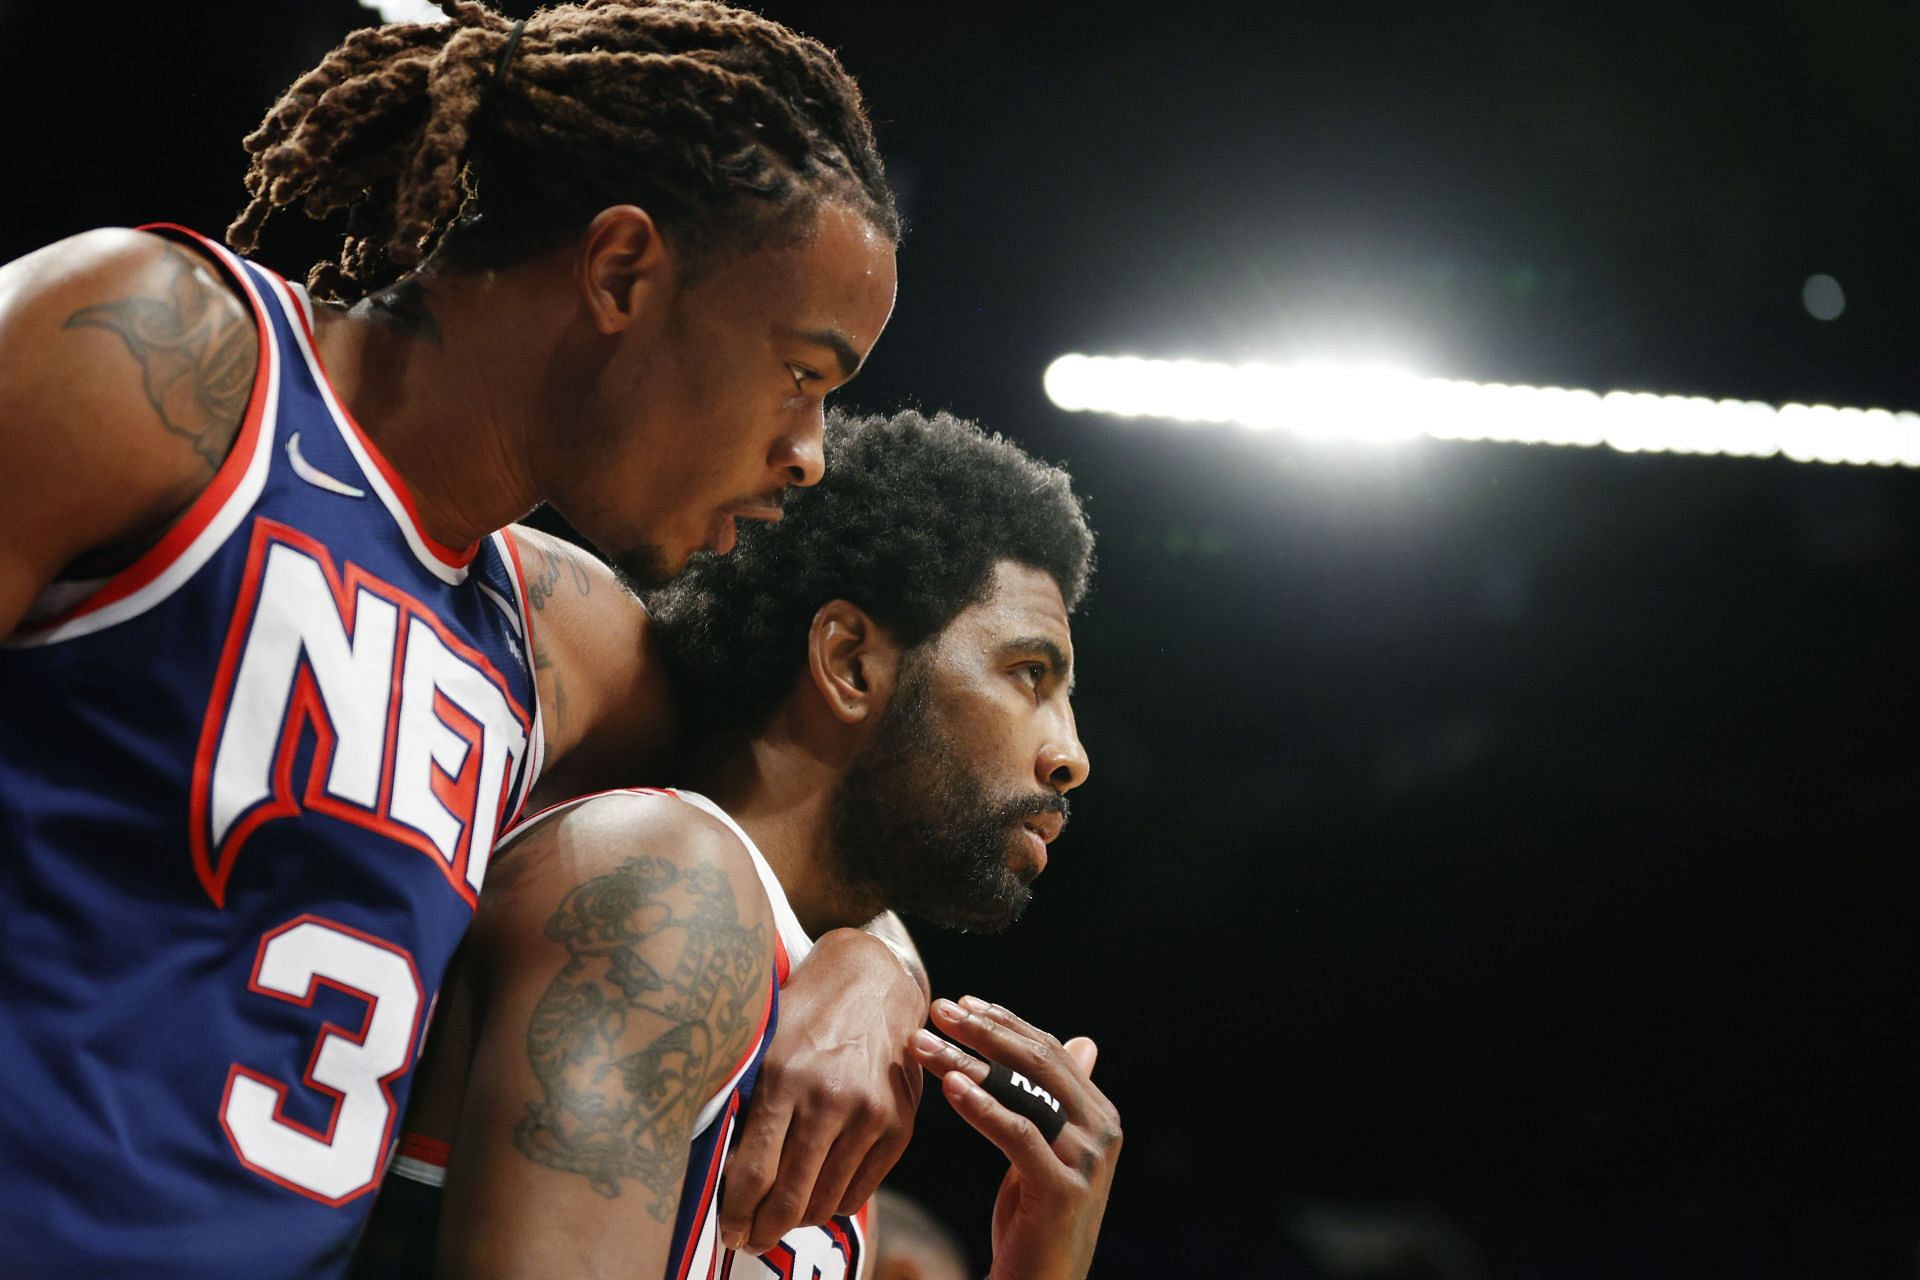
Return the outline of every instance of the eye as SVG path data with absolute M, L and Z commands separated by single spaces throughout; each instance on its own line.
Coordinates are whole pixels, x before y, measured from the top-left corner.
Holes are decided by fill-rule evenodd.
M 1023 663 L 1016 669 L 1023 681 L 1031 687 L 1036 688 L 1044 681 L 1048 673 L 1048 669 L 1045 664 L 1037 662 Z
M 794 380 L 796 391 L 804 393 L 809 382 L 817 381 L 821 378 L 817 372 L 792 362 L 787 362 L 785 366 Z

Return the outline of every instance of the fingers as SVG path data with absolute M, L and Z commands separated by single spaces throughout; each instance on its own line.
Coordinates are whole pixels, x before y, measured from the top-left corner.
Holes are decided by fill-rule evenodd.
M 884 1127 L 869 1123 L 847 1131 L 837 1140 L 819 1172 L 802 1221 L 812 1224 L 822 1223 L 837 1213 L 853 1213 L 866 1199 L 852 1200 L 854 1178 L 865 1169 L 875 1146 L 887 1139 Z M 886 1167 L 890 1169 L 893 1161 L 889 1160 Z M 904 1141 L 898 1145 L 904 1150 Z
M 753 1105 L 747 1111 L 744 1125 L 733 1154 L 728 1158 L 718 1225 L 720 1241 L 731 1249 L 744 1246 L 761 1205 L 773 1183 L 781 1161 L 781 1149 L 791 1122 L 791 1112 L 768 1101 L 768 1105 Z
M 1057 1156 L 1089 1177 L 1104 1176 L 1123 1139 L 1119 1114 L 1105 1094 L 1091 1081 L 1090 1072 L 1099 1052 L 1093 1041 L 1082 1036 L 1066 1045 L 1003 1008 L 968 996 L 959 1003 L 937 999 L 931 1011 L 941 1028 L 988 1059 L 1036 1081 L 1064 1105 L 1066 1123 L 1051 1145 Z M 956 1074 L 975 1086 L 986 1077 L 984 1064 L 969 1068 L 959 1061 L 978 1062 L 953 1046 L 945 1054 L 915 1039 L 914 1053 L 930 1070 L 943 1071 L 943 1087 Z
M 988 1065 L 956 1046 L 924 1030 L 915 1033 L 909 1046 L 915 1057 L 930 1074 L 940 1077 L 951 1071 L 963 1071 L 976 1085 L 985 1081 L 989 1071 Z
M 959 1002 L 962 1007 L 972 1013 L 989 1016 L 1038 1042 L 1058 1044 L 1056 1038 L 1050 1033 L 1029 1023 L 1011 1010 L 971 995 L 965 995 Z
M 837 1213 L 850 1215 L 856 1212 L 870 1200 L 905 1152 L 913 1135 L 915 1118 L 924 1086 L 922 1072 L 915 1069 L 915 1061 L 909 1060 L 898 1063 L 894 1069 L 893 1080 L 904 1108 L 902 1117 L 883 1123 L 835 1209 Z
M 817 1225 L 837 1214 L 852 1214 L 865 1204 L 905 1151 L 913 1133 L 915 1115 L 923 1087 L 923 1075 L 912 1058 L 893 1063 L 888 1070 L 888 1098 L 842 1096 L 838 1122 L 823 1122 L 821 1132 L 838 1135 L 816 1178 L 803 1223 Z
M 909 1065 L 895 1070 L 893 1103 L 877 1103 L 847 1096 L 804 1105 L 796 1112 L 770 1108 L 771 1119 L 760 1125 L 758 1101 L 748 1112 L 748 1126 L 728 1166 L 728 1181 L 719 1224 L 723 1244 L 757 1254 L 773 1248 L 787 1232 L 798 1226 L 823 1223 L 837 1213 L 851 1214 L 864 1204 L 903 1154 L 913 1133 L 913 1112 L 920 1094 L 920 1074 Z M 744 1170 L 740 1184 L 734 1182 L 736 1167 Z
M 1016 1070 L 1044 1086 L 1069 1107 L 1070 1116 L 1083 1109 L 1092 1084 L 1056 1038 L 1029 1025 L 1008 1010 L 968 996 L 959 1004 L 942 999 L 933 1003 L 933 1018 L 949 1035 L 981 1053 L 984 1057 Z
M 868 1202 L 905 1151 L 911 1136 L 911 1128 L 883 1138 L 868 1150 L 864 1160 L 850 1181 L 834 1212 L 843 1215 L 851 1215 Z
M 872 1143 L 872 1136 L 866 1133 L 844 1135 L 835 1143 L 822 1164 L 814 1183 L 802 1220 L 809 1223 L 823 1222 L 836 1213 L 854 1175 L 861 1166 Z
M 942 1092 L 958 1114 L 998 1148 L 1019 1173 L 1039 1186 L 1057 1185 L 1066 1169 L 1038 1128 L 1033 1122 L 1002 1105 L 971 1079 L 965 1071 L 953 1070 L 942 1078 Z
M 793 1124 L 787 1129 L 776 1176 L 760 1202 L 748 1231 L 745 1246 L 747 1252 L 757 1255 L 772 1249 L 786 1233 L 803 1222 L 822 1168 L 831 1151 L 831 1130 L 823 1130 L 819 1125 Z

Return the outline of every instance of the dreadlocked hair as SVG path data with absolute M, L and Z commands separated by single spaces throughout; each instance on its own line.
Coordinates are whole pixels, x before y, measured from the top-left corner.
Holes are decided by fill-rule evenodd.
M 528 19 L 503 66 L 515 23 L 475 0 L 439 0 L 448 22 L 375 26 L 356 31 L 290 87 L 246 141 L 248 203 L 226 232 L 231 248 L 249 254 L 274 211 L 298 205 L 311 219 L 345 213 L 345 239 L 337 261 L 317 263 L 307 278 L 316 297 L 347 303 L 378 292 L 434 256 L 459 270 L 507 266 L 558 244 L 610 204 L 633 203 L 645 208 L 694 270 L 710 248 L 745 249 L 802 238 L 823 201 L 845 201 L 896 242 L 901 225 L 856 85 L 826 47 L 760 15 L 707 0 L 591 0 L 541 9 Z

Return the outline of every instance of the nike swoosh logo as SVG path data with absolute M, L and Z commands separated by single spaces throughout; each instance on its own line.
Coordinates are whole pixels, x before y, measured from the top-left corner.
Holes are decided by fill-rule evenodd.
M 366 494 L 364 490 L 347 484 L 313 466 L 302 455 L 299 447 L 300 433 L 295 432 L 288 439 L 286 451 L 294 473 L 303 480 L 328 492 L 351 498 L 364 498 Z

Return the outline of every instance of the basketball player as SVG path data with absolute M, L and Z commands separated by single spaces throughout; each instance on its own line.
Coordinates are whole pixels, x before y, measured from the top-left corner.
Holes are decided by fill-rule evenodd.
M 340 1272 L 382 1172 L 441 975 L 475 905 L 494 841 L 522 808 L 543 764 L 611 756 L 602 733 L 664 737 L 657 709 L 595 706 L 602 689 L 636 697 L 635 653 L 570 673 L 580 706 L 541 705 L 540 580 L 507 523 L 546 499 L 638 582 L 657 582 L 701 546 L 726 551 L 741 521 L 775 517 L 784 490 L 819 478 L 822 396 L 855 372 L 890 314 L 897 223 L 855 87 L 825 49 L 749 12 L 685 0 L 561 5 L 516 25 L 477 4 L 448 2 L 449 23 L 359 30 L 292 88 L 249 141 L 251 202 L 228 235 L 245 252 L 275 209 L 345 215 L 344 248 L 301 289 L 186 231 L 91 231 L 0 269 L 0 430 L 11 481 L 0 524 L 0 1068 L 12 1100 L 0 1117 L 0 1236 L 8 1269 L 49 1276 L 329 1275 Z
M 734 557 L 703 559 L 652 601 L 657 627 L 703 740 L 687 791 L 610 791 L 558 806 L 520 829 L 501 850 L 430 1054 L 410 1128 L 368 1242 L 388 1274 L 424 1274 L 431 1265 L 404 1237 L 437 1234 L 439 1275 L 605 1275 L 849 1280 L 862 1272 L 865 1233 L 859 1217 L 841 1216 L 771 1238 L 719 1239 L 713 1204 L 730 1141 L 776 1021 L 779 984 L 816 935 L 894 906 L 948 926 L 993 931 L 1018 918 L 1088 767 L 1071 712 L 1072 652 L 1068 620 L 1090 573 L 1091 535 L 1065 475 L 965 422 L 910 414 L 828 422 L 828 479 L 792 500 L 782 525 L 745 531 Z M 1013 1167 L 995 1215 L 994 1274 L 1002 1280 L 1064 1280 L 1085 1275 L 1119 1149 L 1118 1115 L 1090 1080 L 1092 1042 L 1061 1044 L 998 1006 L 936 1001 L 935 1021 L 975 1055 L 921 1031 L 914 1051 L 964 1117 L 1005 1151 Z M 991 1059 L 1064 1104 L 1065 1125 L 1052 1140 L 983 1089 Z M 860 1179 L 859 1153 L 832 1151 L 820 1183 L 834 1189 Z

